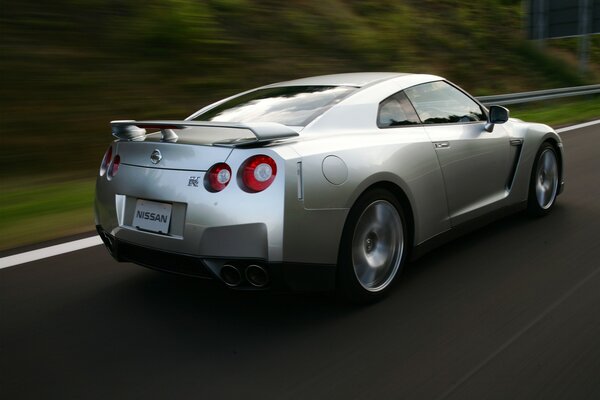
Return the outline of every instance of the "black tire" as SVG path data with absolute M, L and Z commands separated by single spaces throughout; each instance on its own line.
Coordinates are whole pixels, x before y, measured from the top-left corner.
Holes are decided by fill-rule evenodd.
M 547 215 L 555 205 L 560 183 L 558 156 L 554 147 L 549 142 L 544 142 L 540 147 L 537 153 L 531 175 L 529 189 L 527 210 L 529 215 L 539 217 Z
M 405 262 L 409 244 L 406 220 L 403 209 L 396 197 L 386 190 L 377 188 L 362 195 L 351 209 L 345 225 L 340 248 L 337 281 L 339 294 L 347 301 L 360 304 L 370 303 L 379 300 L 388 294 L 393 283 L 399 275 Z

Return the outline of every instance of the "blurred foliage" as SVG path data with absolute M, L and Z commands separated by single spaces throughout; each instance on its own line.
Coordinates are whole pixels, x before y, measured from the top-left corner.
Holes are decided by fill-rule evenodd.
M 0 127 L 2 142 L 0 153 L 0 177 L 42 175 L 59 171 L 76 176 L 93 176 L 105 148 L 111 139 L 109 121 L 114 119 L 183 118 L 207 103 L 243 90 L 271 82 L 319 74 L 377 70 L 434 73 L 444 76 L 478 95 L 503 93 L 597 82 L 599 75 L 599 37 L 594 36 L 591 46 L 591 72 L 583 78 L 577 74 L 576 43 L 563 41 L 540 48 L 524 40 L 521 2 L 516 0 L 481 0 L 476 4 L 463 0 L 296 0 L 284 2 L 277 0 L 52 0 L 7 0 L 0 3 L 0 80 Z

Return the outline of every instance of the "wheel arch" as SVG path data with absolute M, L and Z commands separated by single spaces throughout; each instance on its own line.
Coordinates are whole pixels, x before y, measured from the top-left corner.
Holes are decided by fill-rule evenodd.
M 409 260 L 414 246 L 415 229 L 414 212 L 409 198 L 405 191 L 397 184 L 388 180 L 380 180 L 369 184 L 360 191 L 353 197 L 353 201 L 346 216 L 338 249 L 338 261 L 336 266 L 335 277 L 336 286 L 339 290 L 341 283 L 342 267 L 341 263 L 343 259 L 344 243 L 352 228 L 350 221 L 352 217 L 352 212 L 361 198 L 371 192 L 377 190 L 383 190 L 391 194 L 392 197 L 396 199 L 402 208 L 401 212 L 405 219 L 407 239 L 405 243 L 405 260 Z
M 556 133 L 552 131 L 548 131 L 544 134 L 540 134 L 537 147 L 531 149 L 531 166 L 528 172 L 527 186 L 528 190 L 531 184 L 531 179 L 533 179 L 533 170 L 535 166 L 535 158 L 543 145 L 547 143 L 552 146 L 557 158 L 559 174 L 559 195 L 561 192 L 561 185 L 564 180 L 564 154 L 562 146 L 562 142 Z
M 401 206 L 407 223 L 407 231 L 409 238 L 408 252 L 414 247 L 415 229 L 415 219 L 414 210 L 409 197 L 403 188 L 396 183 L 389 180 L 379 180 L 381 181 L 374 182 L 370 184 L 355 195 L 351 204 L 350 211 L 354 207 L 358 200 L 367 193 L 376 189 L 382 189 L 388 191 L 397 199 Z M 348 223 L 350 216 L 350 212 L 348 212 L 344 223 L 343 232 L 345 233 L 348 228 Z M 342 245 L 340 240 L 340 250 Z
M 550 211 L 561 191 L 562 183 L 562 167 L 563 163 L 562 156 L 562 147 L 559 142 L 552 136 L 556 135 L 551 132 L 542 138 L 539 145 L 536 150 L 530 175 L 528 187 L 527 206 L 527 211 L 530 216 L 535 217 L 541 217 L 547 215 Z M 537 192 L 540 186 L 536 184 L 538 167 L 538 163 L 541 159 L 542 154 L 546 151 L 552 149 L 555 156 L 558 172 L 556 192 L 552 193 L 554 197 L 550 198 L 551 202 L 541 204 Z
M 549 143 L 555 151 L 557 158 L 559 170 L 559 186 L 563 179 L 563 158 L 562 143 L 557 140 L 552 132 L 549 132 L 541 143 L 540 147 L 545 143 Z

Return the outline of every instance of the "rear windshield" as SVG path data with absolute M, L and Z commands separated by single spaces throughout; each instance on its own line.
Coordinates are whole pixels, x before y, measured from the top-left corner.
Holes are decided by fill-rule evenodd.
M 195 117 L 194 120 L 207 121 L 251 123 L 249 122 L 274 122 L 292 126 L 304 126 L 327 109 L 337 103 L 358 88 L 348 86 L 290 86 L 259 89 L 229 100 Z

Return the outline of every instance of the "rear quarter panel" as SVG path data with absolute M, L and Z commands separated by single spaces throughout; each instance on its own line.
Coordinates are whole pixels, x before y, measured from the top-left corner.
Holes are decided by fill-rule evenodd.
M 315 216 L 311 227 L 305 221 L 296 221 L 295 224 L 303 227 L 289 234 L 293 235 L 312 235 L 312 247 L 316 249 L 322 248 L 321 244 L 326 243 L 329 248 L 328 252 L 337 254 L 345 219 L 350 209 L 359 197 L 371 186 L 383 183 L 393 183 L 404 192 L 410 203 L 415 223 L 414 238 L 417 244 L 450 228 L 442 176 L 433 147 L 423 127 L 400 127 L 388 129 L 374 129 L 361 133 L 354 133 L 323 138 L 312 138 L 295 144 L 293 149 L 301 155 L 304 197 L 303 206 L 306 214 Z M 331 171 L 331 166 L 326 165 L 325 160 L 332 156 L 340 160 L 333 167 L 344 171 Z M 346 180 L 331 182 L 326 175 L 332 174 L 337 177 L 346 175 Z

